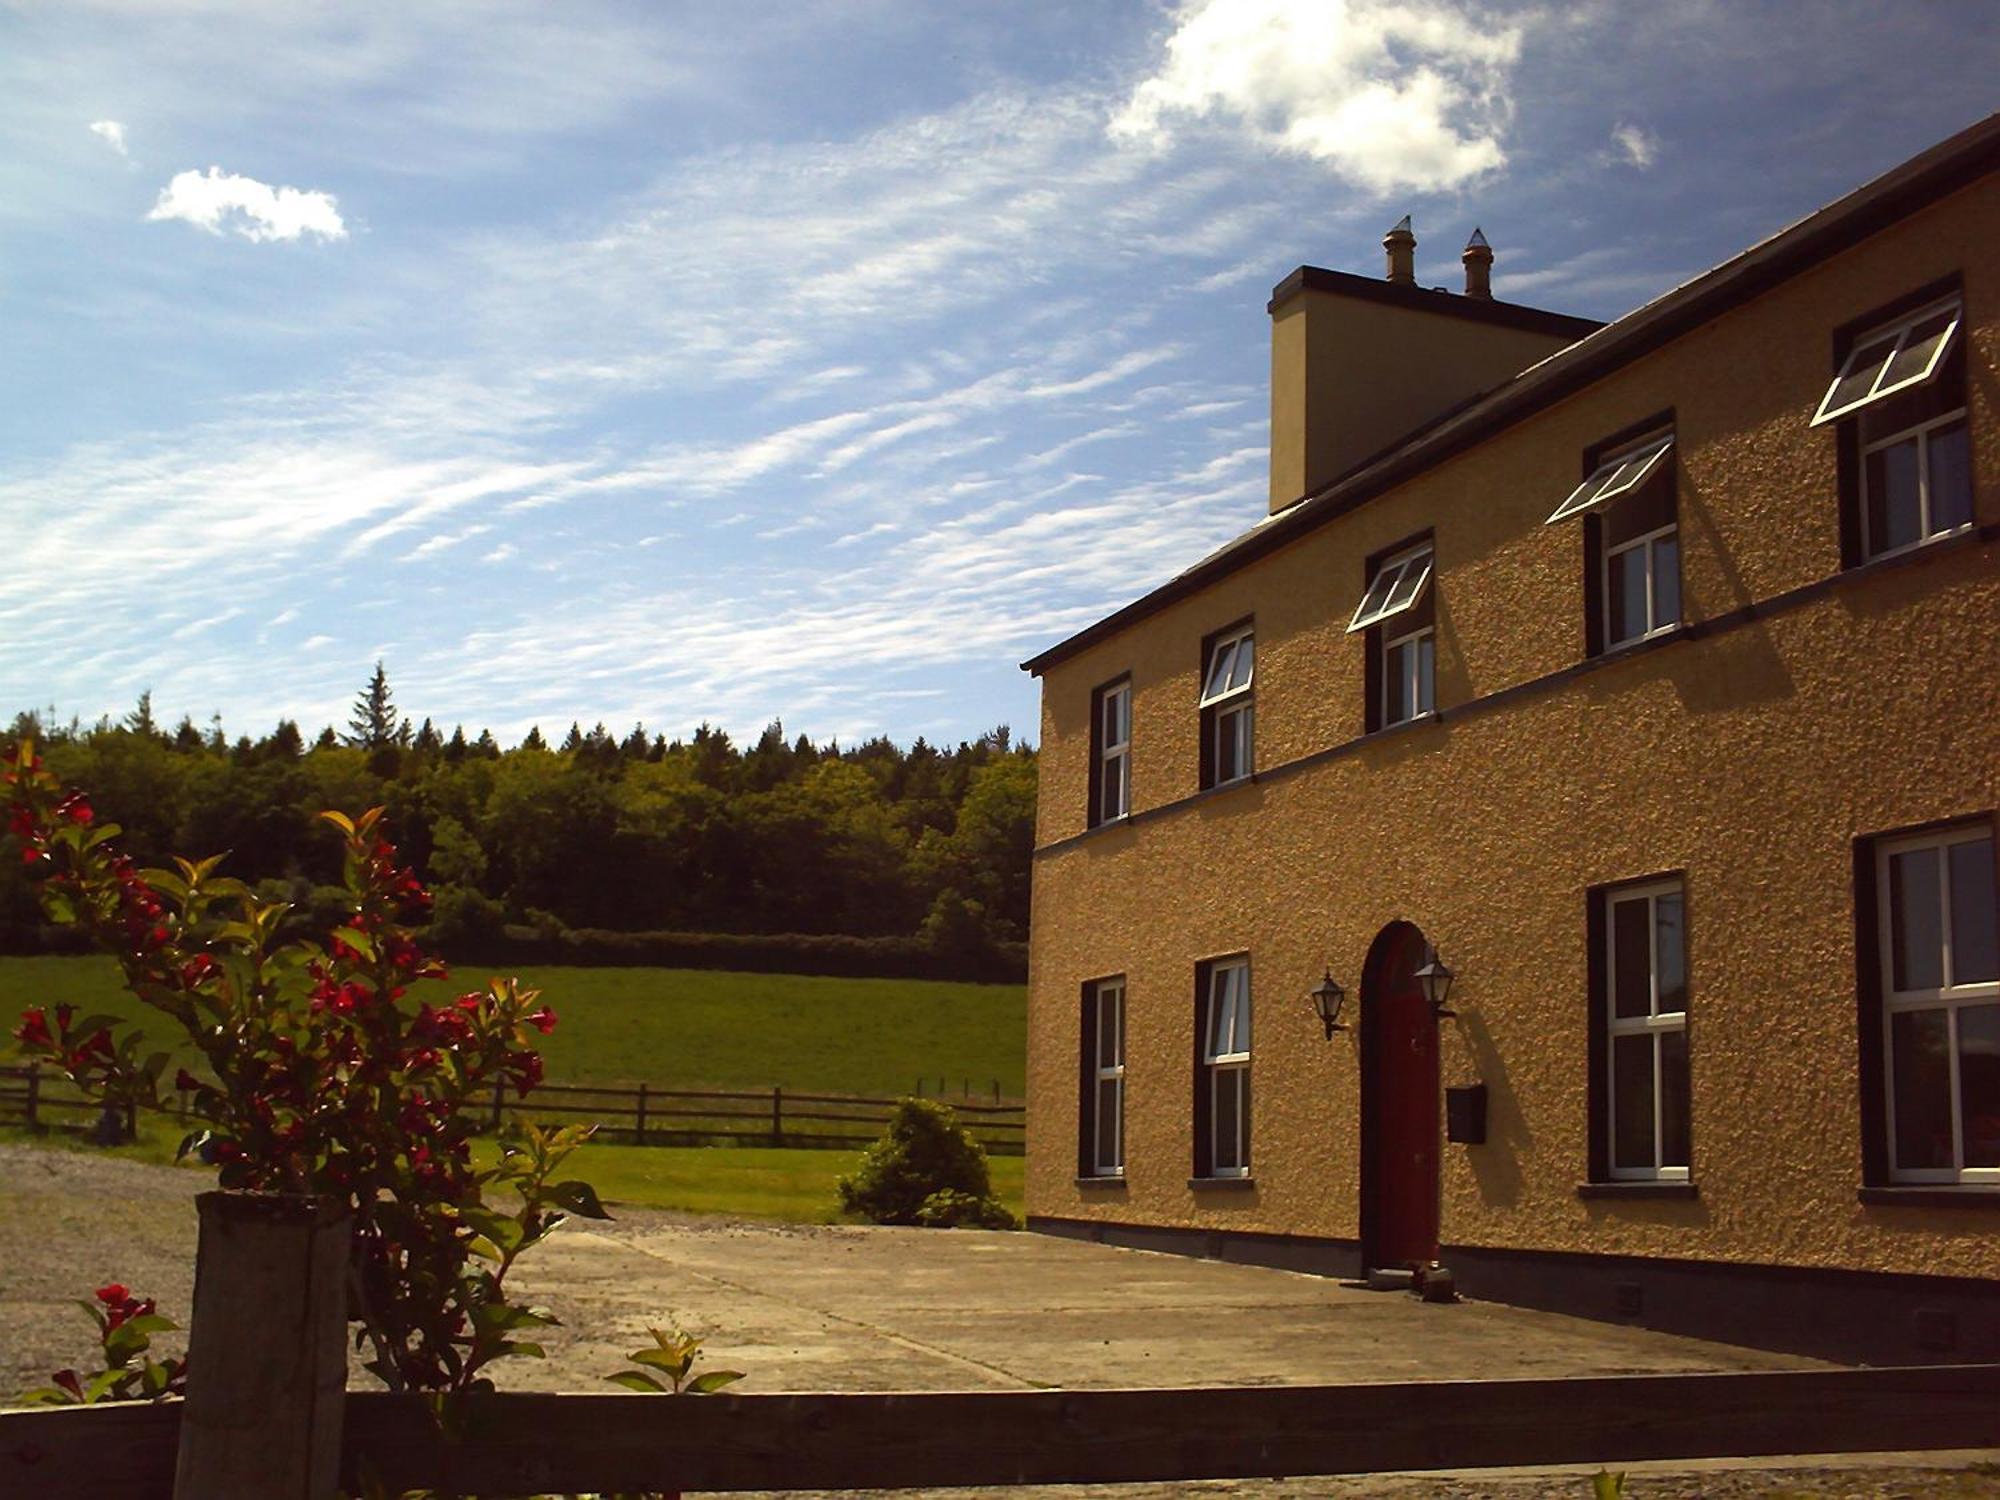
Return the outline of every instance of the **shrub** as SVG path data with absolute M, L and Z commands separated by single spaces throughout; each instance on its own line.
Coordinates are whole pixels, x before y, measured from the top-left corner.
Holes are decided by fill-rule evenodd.
M 644 966 L 874 978 L 901 978 L 1018 983 L 1026 978 L 1026 945 L 1004 943 L 979 954 L 938 952 L 922 936 L 776 933 L 622 932 L 603 929 L 550 927 L 518 923 L 505 925 L 496 936 L 478 940 L 440 941 L 446 954 L 467 961 L 511 965 Z
M 916 1222 L 922 1227 L 945 1228 L 965 1227 L 1002 1230 L 1012 1230 L 1019 1227 L 1014 1215 L 992 1196 L 978 1197 L 953 1189 L 942 1189 L 926 1198 L 917 1213 Z
M 906 1097 L 899 1101 L 882 1136 L 865 1151 L 855 1175 L 839 1179 L 838 1188 L 842 1209 L 879 1224 L 912 1225 L 925 1222 L 920 1216 L 930 1200 L 944 1192 L 978 1201 L 992 1199 L 986 1152 L 957 1122 L 951 1109 L 934 1101 Z

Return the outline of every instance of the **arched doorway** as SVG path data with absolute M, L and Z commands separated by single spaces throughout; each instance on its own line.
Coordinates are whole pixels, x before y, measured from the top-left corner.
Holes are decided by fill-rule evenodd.
M 1363 969 L 1360 1004 L 1362 1091 L 1362 1241 L 1367 1270 L 1423 1267 L 1437 1259 L 1439 1234 L 1440 1074 L 1438 1024 L 1415 973 L 1427 960 L 1430 947 L 1418 927 L 1400 920 L 1387 925 L 1376 937 Z

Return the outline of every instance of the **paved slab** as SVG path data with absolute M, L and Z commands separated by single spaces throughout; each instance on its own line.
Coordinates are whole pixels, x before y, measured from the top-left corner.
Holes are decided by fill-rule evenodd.
M 1028 1234 L 663 1221 L 650 1215 L 599 1229 L 565 1231 L 522 1265 L 522 1284 L 577 1332 L 553 1353 L 555 1366 L 511 1371 L 542 1387 L 609 1370 L 652 1322 L 674 1317 L 706 1338 L 713 1364 L 746 1371 L 745 1391 L 854 1391 L 1294 1384 L 1810 1368 L 1811 1360 L 1484 1303 L 1424 1304 L 1407 1294 L 1372 1292 L 1324 1278 Z

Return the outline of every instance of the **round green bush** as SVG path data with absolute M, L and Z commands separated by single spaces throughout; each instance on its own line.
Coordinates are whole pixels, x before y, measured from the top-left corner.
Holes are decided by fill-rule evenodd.
M 856 1173 L 838 1180 L 841 1209 L 880 1224 L 915 1225 L 931 1196 L 949 1191 L 976 1200 L 991 1199 L 991 1184 L 985 1151 L 957 1122 L 952 1110 L 934 1101 L 908 1098 L 900 1099 L 882 1136 L 865 1150 Z

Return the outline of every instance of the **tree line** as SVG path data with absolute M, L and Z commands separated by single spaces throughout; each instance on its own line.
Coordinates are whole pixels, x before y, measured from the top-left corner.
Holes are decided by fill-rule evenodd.
M 906 749 L 881 736 L 849 747 L 788 737 L 775 720 L 747 747 L 706 723 L 686 739 L 573 724 L 553 746 L 536 728 L 507 750 L 485 729 L 472 736 L 401 716 L 379 663 L 343 734 L 328 727 L 310 742 L 291 719 L 255 739 L 183 719 L 171 731 L 155 721 L 149 693 L 122 720 L 58 724 L 32 711 L 17 715 L 7 740 L 32 735 L 59 777 L 90 792 L 100 817 L 121 824 L 128 848 L 142 864 L 228 851 L 227 870 L 292 903 L 302 930 L 338 903 L 338 845 L 313 818 L 319 810 L 385 806 L 394 838 L 437 895 L 432 938 L 447 951 L 475 957 L 513 940 L 567 938 L 579 958 L 589 956 L 573 934 L 808 934 L 884 940 L 937 956 L 936 972 L 1017 968 L 1026 933 L 1036 780 L 1036 754 L 1002 727 L 948 750 L 919 738 Z M 27 881 L 11 861 L 0 863 L 0 949 L 41 952 L 60 941 L 42 925 Z

